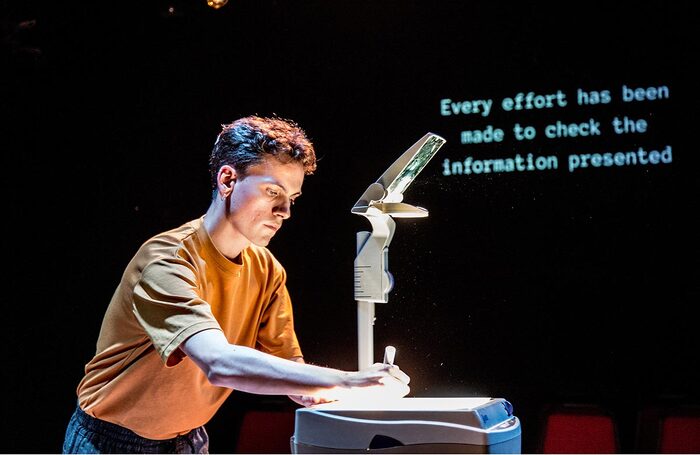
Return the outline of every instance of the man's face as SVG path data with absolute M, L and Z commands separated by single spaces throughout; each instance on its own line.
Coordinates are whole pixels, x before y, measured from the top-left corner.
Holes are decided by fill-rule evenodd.
M 273 158 L 269 158 L 260 164 L 251 166 L 243 178 L 239 177 L 234 184 L 230 204 L 230 211 L 228 219 L 234 229 L 252 243 L 261 246 L 267 246 L 274 235 L 281 226 L 283 221 L 291 216 L 291 206 L 300 194 L 305 173 L 302 164 L 294 162 L 284 164 Z

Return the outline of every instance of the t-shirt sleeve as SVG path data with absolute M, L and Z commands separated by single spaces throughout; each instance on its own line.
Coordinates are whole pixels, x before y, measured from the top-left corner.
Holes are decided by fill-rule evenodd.
M 269 304 L 264 312 L 257 338 L 258 350 L 283 358 L 302 357 L 302 352 L 294 328 L 293 311 L 290 297 L 286 285 L 286 274 L 282 266 L 276 263 L 275 277 Z
M 182 360 L 183 356 L 178 349 L 181 343 L 193 334 L 206 329 L 221 329 L 212 312 L 208 303 L 202 299 L 198 291 L 198 281 L 197 274 L 191 264 L 181 258 L 159 259 L 146 266 L 139 281 L 134 288 L 133 301 L 133 310 L 137 319 L 150 338 L 156 350 L 167 366 L 174 366 Z

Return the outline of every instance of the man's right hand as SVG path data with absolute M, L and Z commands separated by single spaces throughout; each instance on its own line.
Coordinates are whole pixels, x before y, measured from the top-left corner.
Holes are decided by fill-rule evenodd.
M 368 400 L 389 400 L 402 398 L 410 392 L 409 383 L 411 378 L 396 365 L 376 363 L 370 367 L 359 371 L 347 372 L 345 385 L 321 391 L 314 395 L 320 402 L 339 401 L 346 401 L 350 403 L 364 402 Z

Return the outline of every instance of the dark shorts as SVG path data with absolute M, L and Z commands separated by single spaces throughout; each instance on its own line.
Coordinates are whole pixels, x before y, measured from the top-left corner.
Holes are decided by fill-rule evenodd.
M 63 448 L 63 454 L 134 453 L 147 453 L 204 454 L 208 453 L 208 436 L 203 426 L 193 429 L 189 433 L 165 440 L 154 440 L 141 437 L 132 431 L 121 426 L 95 418 L 85 413 L 80 407 L 76 407 L 67 427 Z

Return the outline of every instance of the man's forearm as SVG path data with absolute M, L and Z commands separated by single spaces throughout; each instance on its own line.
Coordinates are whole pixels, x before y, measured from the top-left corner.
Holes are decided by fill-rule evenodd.
M 213 361 L 206 372 L 211 383 L 215 385 L 233 388 L 246 392 L 260 394 L 309 395 L 338 386 L 342 387 L 347 385 L 347 373 L 336 369 L 328 368 L 305 364 L 302 360 L 288 360 L 269 355 L 247 347 L 229 345 L 222 354 Z
M 383 388 L 387 381 L 399 386 L 396 393 L 405 395 L 409 390 L 407 385 L 409 378 L 394 365 L 384 364 L 376 364 L 366 370 L 349 372 L 336 369 L 305 364 L 301 358 L 289 360 L 273 356 L 248 347 L 229 344 L 226 338 L 220 330 L 208 329 L 193 335 L 183 342 L 180 347 L 191 360 L 204 372 L 211 383 L 217 386 L 228 387 L 251 393 L 313 397 L 316 400 L 326 401 L 338 399 L 357 388 Z

